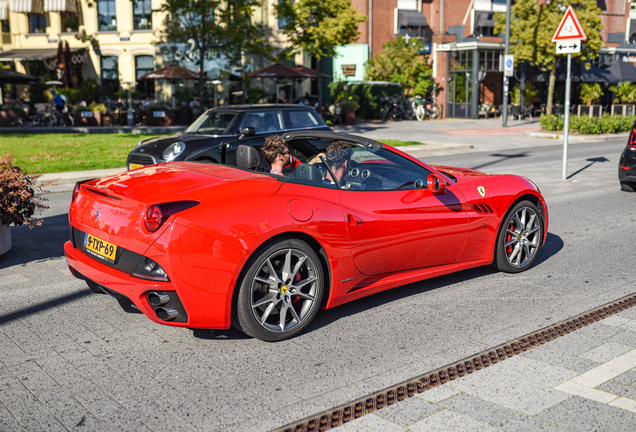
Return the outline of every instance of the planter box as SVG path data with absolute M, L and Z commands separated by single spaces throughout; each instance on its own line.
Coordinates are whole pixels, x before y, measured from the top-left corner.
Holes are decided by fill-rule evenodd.
M 577 114 L 580 118 L 581 115 L 592 117 L 598 117 L 600 118 L 602 116 L 603 108 L 601 105 L 578 105 L 577 110 Z
M 0 255 L 5 253 L 12 247 L 10 227 L 7 225 L 0 224 Z
M 611 107 L 611 115 L 632 115 L 636 114 L 636 105 L 630 104 L 613 104 Z
M 175 110 L 146 110 L 146 126 L 170 126 L 175 124 Z
M 356 122 L 356 110 L 353 108 L 346 108 L 342 114 L 343 119 L 343 123 L 349 125 L 354 125 Z
M 4 110 L 0 110 L 0 127 L 6 127 L 11 126 L 12 123 L 19 118 L 19 114 L 15 111 L 11 110 L 6 111 Z
M 100 112 L 94 111 L 82 111 L 74 113 L 74 126 L 102 126 L 102 116 Z

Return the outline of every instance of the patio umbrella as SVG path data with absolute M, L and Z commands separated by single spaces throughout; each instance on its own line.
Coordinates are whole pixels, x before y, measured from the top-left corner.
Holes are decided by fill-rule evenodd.
M 579 65 L 573 63 L 571 70 L 571 79 L 573 82 L 596 83 L 600 83 L 608 85 L 613 85 L 620 81 L 618 77 L 596 66 L 589 64 L 580 63 Z M 566 79 L 567 70 L 565 65 L 561 65 L 557 67 L 556 74 L 556 81 L 565 81 Z M 535 82 L 547 82 L 549 79 L 549 72 L 546 71 L 538 75 L 534 79 Z
M 198 80 L 200 75 L 178 65 L 168 65 L 149 73 L 139 77 L 136 79 L 167 79 L 171 80 L 188 79 Z
M 636 82 L 636 67 L 629 63 L 619 60 L 617 60 L 606 68 L 606 71 L 614 75 L 621 81 Z
M 146 79 L 163 79 L 170 80 L 172 85 L 172 105 L 175 106 L 175 96 L 174 83 L 178 80 L 197 80 L 201 77 L 198 74 L 178 65 L 168 65 L 137 78 L 137 80 Z
M 317 71 L 315 70 L 302 65 L 297 65 L 292 68 L 295 70 L 310 76 L 312 78 L 316 78 L 317 74 Z M 328 78 L 332 76 L 326 74 L 323 72 L 321 76 L 324 78 Z
M 310 78 L 311 75 L 294 69 L 290 67 L 277 63 L 276 63 L 248 74 L 249 78 L 269 78 L 274 79 L 276 86 L 276 93 L 275 97 L 278 98 L 279 92 L 279 80 L 288 78 L 301 79 Z
M 40 78 L 33 76 L 16 72 L 11 70 L 0 69 L 0 84 L 36 84 L 40 79 Z

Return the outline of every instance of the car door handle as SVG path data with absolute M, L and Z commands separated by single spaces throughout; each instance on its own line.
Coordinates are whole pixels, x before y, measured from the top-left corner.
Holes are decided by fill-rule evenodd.
M 365 222 L 361 219 L 351 214 L 348 214 L 347 217 L 349 224 L 354 225 L 360 225 L 364 223 Z

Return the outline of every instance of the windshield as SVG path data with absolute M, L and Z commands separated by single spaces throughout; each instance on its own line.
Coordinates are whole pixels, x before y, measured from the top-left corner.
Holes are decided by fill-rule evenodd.
M 232 123 L 237 114 L 236 112 L 222 111 L 207 111 L 198 118 L 186 131 L 186 133 L 203 133 L 217 135 L 229 134 L 229 132 L 225 132 Z

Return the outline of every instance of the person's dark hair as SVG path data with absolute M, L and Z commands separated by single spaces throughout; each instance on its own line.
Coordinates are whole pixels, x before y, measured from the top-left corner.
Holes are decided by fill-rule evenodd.
M 267 137 L 263 146 L 262 151 L 267 161 L 271 164 L 275 161 L 278 154 L 282 154 L 285 150 L 286 146 L 284 139 L 279 135 L 273 135 Z
M 333 168 L 338 168 L 342 166 L 346 161 L 350 159 L 353 153 L 352 145 L 346 142 L 342 141 L 335 141 L 329 145 L 326 150 L 326 159 L 329 165 Z

